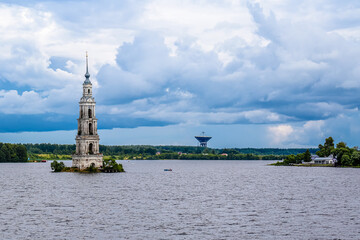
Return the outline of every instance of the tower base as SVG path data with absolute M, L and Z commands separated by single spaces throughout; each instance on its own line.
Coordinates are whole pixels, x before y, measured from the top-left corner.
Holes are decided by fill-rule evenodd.
M 103 155 L 101 154 L 88 154 L 86 155 L 72 155 L 72 167 L 76 167 L 81 170 L 83 170 L 89 167 L 94 163 L 94 167 L 99 168 L 103 166 Z

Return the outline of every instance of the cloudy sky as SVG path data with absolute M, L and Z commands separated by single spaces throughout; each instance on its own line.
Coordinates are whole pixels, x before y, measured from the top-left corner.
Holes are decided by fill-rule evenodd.
M 0 2 L 0 142 L 33 142 L 74 143 L 77 125 L 78 103 L 81 96 L 85 70 L 85 52 L 89 51 L 89 68 L 94 89 L 102 144 L 164 144 L 197 145 L 193 136 L 203 131 L 214 138 L 209 142 L 209 147 L 301 147 L 316 146 L 330 135 L 337 141 L 346 141 L 350 146 L 360 145 L 360 1 L 313 0 L 237 0 L 156 0 L 52 1 L 10 0 Z

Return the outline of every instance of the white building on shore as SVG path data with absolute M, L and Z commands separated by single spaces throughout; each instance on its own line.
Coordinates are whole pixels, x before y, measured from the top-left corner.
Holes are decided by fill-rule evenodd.
M 313 157 L 312 155 L 312 159 L 311 163 L 316 164 L 335 164 L 337 160 L 338 159 L 334 158 L 332 154 L 327 157 L 319 157 L 316 155 Z

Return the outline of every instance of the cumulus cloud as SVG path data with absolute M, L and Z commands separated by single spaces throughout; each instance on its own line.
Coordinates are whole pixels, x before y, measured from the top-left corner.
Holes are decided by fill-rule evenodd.
M 105 128 L 176 124 L 196 125 L 207 124 L 269 124 L 269 132 L 278 144 L 295 144 L 293 139 L 302 144 L 313 141 L 306 136 L 313 130 L 318 137 L 327 132 L 326 126 L 336 129 L 334 122 L 350 118 L 358 120 L 358 100 L 360 69 L 358 62 L 360 54 L 359 37 L 359 5 L 357 1 L 319 3 L 311 1 L 252 1 L 246 2 L 222 1 L 179 1 L 147 0 L 134 2 L 107 0 L 106 4 L 95 1 L 19 1 L 0 5 L 0 32 L 2 36 L 0 40 L 0 83 L 2 87 L 0 100 L 1 114 L 43 114 L 47 113 L 64 114 L 75 113 L 83 79 L 84 63 L 83 55 L 86 50 L 90 51 L 90 70 L 96 98 L 99 105 L 98 112 L 104 119 Z
M 8 91 L 0 90 L 0 112 L 7 114 L 37 114 L 46 112 L 46 107 L 45 100 L 37 93 L 33 91 L 26 91 L 20 94 L 15 90 Z
M 269 138 L 270 138 L 277 144 L 287 141 L 291 136 L 291 135 L 294 131 L 295 130 L 291 127 L 293 126 L 282 124 L 284 125 L 273 126 L 269 127 L 268 132 L 269 130 Z
M 312 147 L 316 146 L 323 141 L 325 136 L 324 133 L 324 129 L 326 125 L 326 121 L 320 120 L 318 121 L 309 121 L 302 124 L 298 124 L 294 125 L 284 124 L 269 126 L 267 129 L 266 137 L 272 142 L 273 142 L 273 146 L 280 147 Z
M 119 65 L 115 66 L 107 65 L 100 69 L 98 76 L 99 84 L 99 99 L 105 102 L 109 101 L 128 104 L 119 106 L 112 106 L 112 112 L 122 113 L 127 112 L 129 117 L 134 116 L 177 123 L 192 122 L 200 123 L 204 122 L 213 123 L 234 123 L 238 121 L 263 122 L 267 120 L 279 120 L 280 118 L 274 114 L 267 111 L 236 111 L 239 109 L 232 109 L 234 100 L 240 95 L 231 87 L 233 80 L 223 80 L 223 66 L 215 52 L 204 52 L 191 40 L 176 42 L 176 53 L 170 57 L 170 49 L 166 46 L 165 39 L 157 33 L 149 32 L 135 37 L 133 43 L 126 43 L 119 48 L 116 61 Z M 108 94 L 117 90 L 119 94 Z M 264 114 L 268 115 L 263 119 Z M 121 108 L 117 111 L 113 109 Z

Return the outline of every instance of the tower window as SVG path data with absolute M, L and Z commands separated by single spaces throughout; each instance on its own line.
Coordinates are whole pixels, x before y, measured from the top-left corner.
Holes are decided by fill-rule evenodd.
M 89 135 L 93 135 L 93 132 L 92 123 L 89 123 Z
M 90 94 L 90 89 L 88 89 L 88 94 Z
M 93 154 L 93 145 L 91 142 L 89 145 L 89 154 Z
M 89 107 L 88 112 L 88 117 L 91 118 L 92 118 L 92 111 Z

